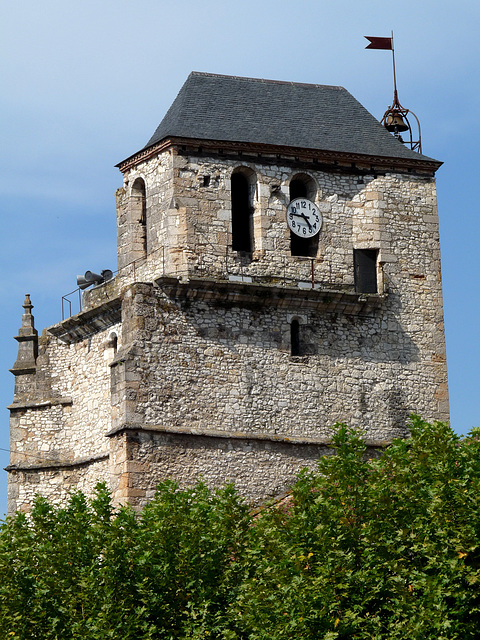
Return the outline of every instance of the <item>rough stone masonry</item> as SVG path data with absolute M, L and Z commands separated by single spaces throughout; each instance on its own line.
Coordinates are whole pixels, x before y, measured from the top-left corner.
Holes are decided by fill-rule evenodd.
M 37 334 L 28 295 L 18 337 L 19 355 L 12 369 L 16 381 L 11 413 L 11 461 L 9 467 L 9 511 L 30 509 L 35 493 L 62 502 L 74 488 L 90 493 L 98 480 L 108 483 L 116 502 L 141 506 L 152 497 L 159 482 L 171 477 L 184 487 L 202 478 L 213 487 L 233 481 L 250 502 L 257 503 L 284 492 L 302 467 L 314 467 L 319 456 L 327 454 L 333 426 L 338 420 L 363 429 L 372 450 L 406 434 L 406 421 L 412 411 L 430 419 L 449 419 L 435 174 L 441 163 L 410 150 L 388 132 L 343 88 L 192 73 L 147 146 L 118 165 L 125 179 L 117 193 L 118 271 L 113 279 L 83 293 L 83 311 Z M 287 207 L 296 197 L 317 205 L 324 223 L 314 238 L 298 238 L 287 224 Z

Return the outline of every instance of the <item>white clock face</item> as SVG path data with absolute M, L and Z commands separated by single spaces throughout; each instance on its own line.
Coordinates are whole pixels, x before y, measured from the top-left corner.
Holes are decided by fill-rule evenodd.
M 298 198 L 291 201 L 287 208 L 287 224 L 293 233 L 301 237 L 309 238 L 315 236 L 321 229 L 323 220 L 320 211 L 314 203 L 305 198 Z

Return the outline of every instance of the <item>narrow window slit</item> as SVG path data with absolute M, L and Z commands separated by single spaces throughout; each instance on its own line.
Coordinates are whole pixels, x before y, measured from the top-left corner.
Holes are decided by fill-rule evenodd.
M 251 253 L 254 247 L 253 232 L 253 214 L 254 210 L 252 197 L 255 192 L 256 180 L 255 183 L 241 171 L 232 173 L 231 182 L 232 225 L 232 250 Z M 252 176 L 256 175 L 252 171 Z
M 291 329 L 291 356 L 297 356 L 301 355 L 300 352 L 300 327 L 299 322 L 296 318 L 291 321 L 290 331 Z

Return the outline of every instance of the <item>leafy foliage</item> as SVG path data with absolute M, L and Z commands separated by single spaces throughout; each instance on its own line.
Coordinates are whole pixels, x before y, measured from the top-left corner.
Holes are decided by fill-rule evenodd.
M 57 508 L 38 498 L 30 515 L 18 514 L 6 521 L 0 530 L 0 637 L 26 640 L 115 639 L 135 640 L 212 638 L 225 640 L 342 639 L 382 640 L 387 639 L 448 640 L 477 638 L 480 621 L 480 435 L 476 430 L 461 440 L 443 423 L 431 425 L 413 416 L 410 439 L 395 441 L 380 457 L 369 460 L 360 434 L 340 424 L 332 442 L 337 454 L 323 457 L 316 473 L 302 472 L 288 502 L 268 506 L 254 516 L 231 486 L 212 493 L 203 483 L 185 492 L 169 481 L 161 485 L 154 500 L 138 515 L 130 507 L 114 511 L 106 487 L 99 485 L 95 498 L 89 503 L 81 493 L 73 495 L 67 507 Z

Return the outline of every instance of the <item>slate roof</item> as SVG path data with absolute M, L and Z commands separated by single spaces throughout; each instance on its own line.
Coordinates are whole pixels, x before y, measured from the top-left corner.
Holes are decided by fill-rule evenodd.
M 343 87 L 277 81 L 192 72 L 189 76 L 170 108 L 144 149 L 149 147 L 166 138 L 175 137 L 209 140 L 267 144 L 335 152 L 349 153 L 392 158 L 433 161 L 411 150 L 397 140 Z

